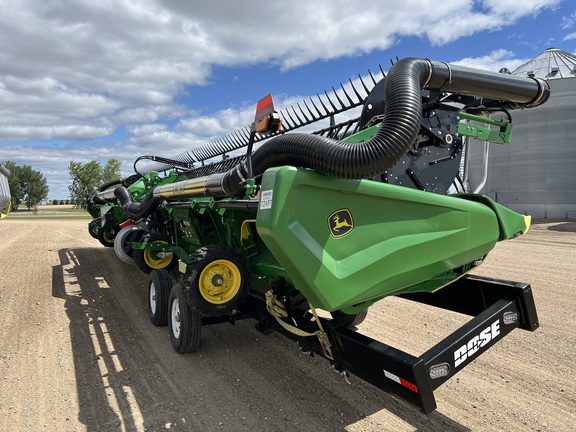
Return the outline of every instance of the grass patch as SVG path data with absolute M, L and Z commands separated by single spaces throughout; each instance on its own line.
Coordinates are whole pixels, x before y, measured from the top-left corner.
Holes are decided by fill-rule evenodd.
M 11 219 L 85 219 L 90 220 L 92 218 L 88 212 L 84 210 L 76 208 L 72 205 L 43 205 L 29 211 L 26 208 L 25 210 L 11 211 L 8 217 Z

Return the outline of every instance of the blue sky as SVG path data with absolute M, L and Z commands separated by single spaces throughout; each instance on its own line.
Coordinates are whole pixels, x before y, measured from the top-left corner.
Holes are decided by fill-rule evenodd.
M 390 58 L 421 57 L 497 71 L 502 67 L 512 70 L 552 46 L 576 53 L 576 2 L 555 0 L 444 0 L 440 3 L 423 0 L 399 0 L 351 2 L 342 0 L 244 1 L 193 2 L 182 0 L 114 0 L 61 2 L 40 0 L 0 1 L 0 106 L 0 161 L 10 160 L 40 170 L 49 182 L 49 199 L 67 199 L 68 165 L 71 160 L 82 162 L 96 160 L 104 164 L 111 157 L 121 160 L 123 175 L 130 175 L 135 158 L 144 154 L 171 156 L 201 145 L 209 140 L 250 124 L 257 100 L 271 92 L 278 107 L 286 106 L 372 71 L 390 68 Z

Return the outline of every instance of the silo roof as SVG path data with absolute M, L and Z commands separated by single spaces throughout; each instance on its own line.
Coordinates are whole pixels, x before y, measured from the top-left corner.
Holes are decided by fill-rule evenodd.
M 576 77 L 576 55 L 567 52 L 559 49 L 551 47 L 547 49 L 542 53 L 531 60 L 521 65 L 511 73 L 513 75 L 527 77 L 536 77 L 546 79 L 551 79 L 572 78 Z

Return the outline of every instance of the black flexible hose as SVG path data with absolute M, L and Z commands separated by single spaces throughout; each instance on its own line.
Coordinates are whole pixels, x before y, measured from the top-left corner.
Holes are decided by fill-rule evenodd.
M 323 174 L 340 178 L 353 179 L 369 178 L 381 173 L 395 164 L 405 155 L 416 138 L 421 123 L 421 88 L 425 85 L 431 66 L 429 60 L 411 58 L 402 60 L 395 64 L 387 77 L 386 88 L 384 97 L 386 101 L 384 121 L 375 136 L 363 143 L 347 143 L 316 135 L 297 133 L 278 136 L 264 143 L 252 156 L 253 175 L 260 175 L 267 169 L 275 166 L 290 165 L 312 169 Z M 246 165 L 243 161 L 236 167 L 227 172 L 222 180 L 224 194 L 230 196 L 243 196 L 242 184 L 247 175 Z
M 543 80 L 508 76 L 417 58 L 407 58 L 397 62 L 389 71 L 383 97 L 386 102 L 383 121 L 376 135 L 362 143 L 347 143 L 316 135 L 298 133 L 282 135 L 272 138 L 255 151 L 252 156 L 252 176 L 258 176 L 271 167 L 289 165 L 312 169 L 326 175 L 348 179 L 370 178 L 385 171 L 394 165 L 407 153 L 414 142 L 420 129 L 422 108 L 421 92 L 423 88 L 501 99 L 511 101 L 510 108 L 526 108 L 543 104 L 549 98 L 549 85 Z M 155 188 L 139 205 L 126 201 L 126 197 L 121 193 L 122 206 L 133 214 L 142 215 L 152 211 L 153 204 L 167 198 L 210 196 L 215 198 L 244 196 L 243 184 L 248 177 L 247 164 L 243 161 L 225 173 L 188 180 Z
M 157 208 L 158 204 L 161 200 L 153 195 L 153 191 L 147 194 L 140 203 L 134 203 L 131 198 L 131 195 L 127 188 L 123 186 L 119 186 L 114 191 L 114 195 L 117 197 L 121 204 L 122 213 L 132 219 L 140 219 L 148 216 Z

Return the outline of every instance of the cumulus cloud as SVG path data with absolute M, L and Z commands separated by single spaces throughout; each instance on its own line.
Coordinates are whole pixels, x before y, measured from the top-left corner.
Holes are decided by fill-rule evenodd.
M 247 125 L 254 120 L 255 106 L 244 106 L 238 109 L 230 108 L 213 113 L 208 116 L 196 115 L 183 119 L 179 122 L 178 129 L 183 131 L 187 131 L 208 137 L 222 135 Z
M 569 30 L 569 29 L 573 28 L 576 22 L 576 11 L 573 12 L 573 13 L 567 16 L 563 16 L 562 19 L 561 24 L 561 28 L 565 30 Z
M 96 138 L 105 130 L 94 122 L 111 122 L 105 129 L 112 131 L 121 123 L 155 121 L 142 115 L 143 110 L 157 112 L 158 105 L 164 107 L 164 113 L 171 109 L 176 95 L 187 85 L 206 84 L 214 65 L 238 65 L 272 61 L 286 70 L 317 60 L 357 55 L 390 47 L 398 36 L 414 35 L 426 38 L 433 44 L 442 44 L 476 31 L 496 28 L 555 4 L 557 0 L 485 0 L 481 2 L 446 0 L 441 6 L 422 0 L 391 0 L 384 5 L 377 1 L 364 1 L 361 7 L 344 0 L 294 1 L 289 9 L 284 2 L 270 1 L 263 7 L 260 1 L 226 2 L 224 14 L 220 2 L 187 2 L 175 0 L 143 1 L 116 0 L 61 2 L 44 2 L 36 0 L 24 0 L 4 6 L 0 19 L 0 96 L 3 102 L 0 112 L 0 126 L 34 126 L 29 133 L 0 135 L 0 140 L 45 139 L 54 136 L 41 125 L 52 124 L 56 135 L 61 131 L 69 137 L 85 138 L 91 127 Z M 28 115 L 16 119 L 9 113 L 25 113 L 33 116 L 33 121 L 27 123 Z
M 504 67 L 511 71 L 513 71 L 519 66 L 530 60 L 531 59 L 524 59 L 516 58 L 514 53 L 511 51 L 503 49 L 497 49 L 484 56 L 476 57 L 469 57 L 458 60 L 453 63 L 458 65 L 477 68 L 497 72 Z
M 478 32 L 498 29 L 557 5 L 559 0 L 444 0 L 442 4 L 421 0 L 364 1 L 361 5 L 345 0 L 295 0 L 289 3 L 271 0 L 264 5 L 256 0 L 217 2 L 191 2 L 176 0 L 77 0 L 70 2 L 23 0 L 16 2 L 0 1 L 0 142 L 11 143 L 2 147 L 2 160 L 10 159 L 17 142 L 64 140 L 66 145 L 33 147 L 39 158 L 46 157 L 46 170 L 56 170 L 48 161 L 50 152 L 56 152 L 61 163 L 73 158 L 90 160 L 107 154 L 124 156 L 130 149 L 140 154 L 153 148 L 187 149 L 215 136 L 248 124 L 253 116 L 253 107 L 235 107 L 210 115 L 196 111 L 176 100 L 190 86 L 202 86 L 209 82 L 214 68 L 265 64 L 288 70 L 317 61 L 356 56 L 390 47 L 406 36 L 415 36 L 432 45 L 441 45 Z M 109 137 L 123 130 L 129 137 L 119 146 L 110 145 L 95 152 L 90 140 Z M 492 53 L 484 60 L 486 64 L 513 61 L 510 53 Z M 562 22 L 565 28 L 571 25 L 574 15 Z M 174 127 L 161 125 L 169 119 Z

